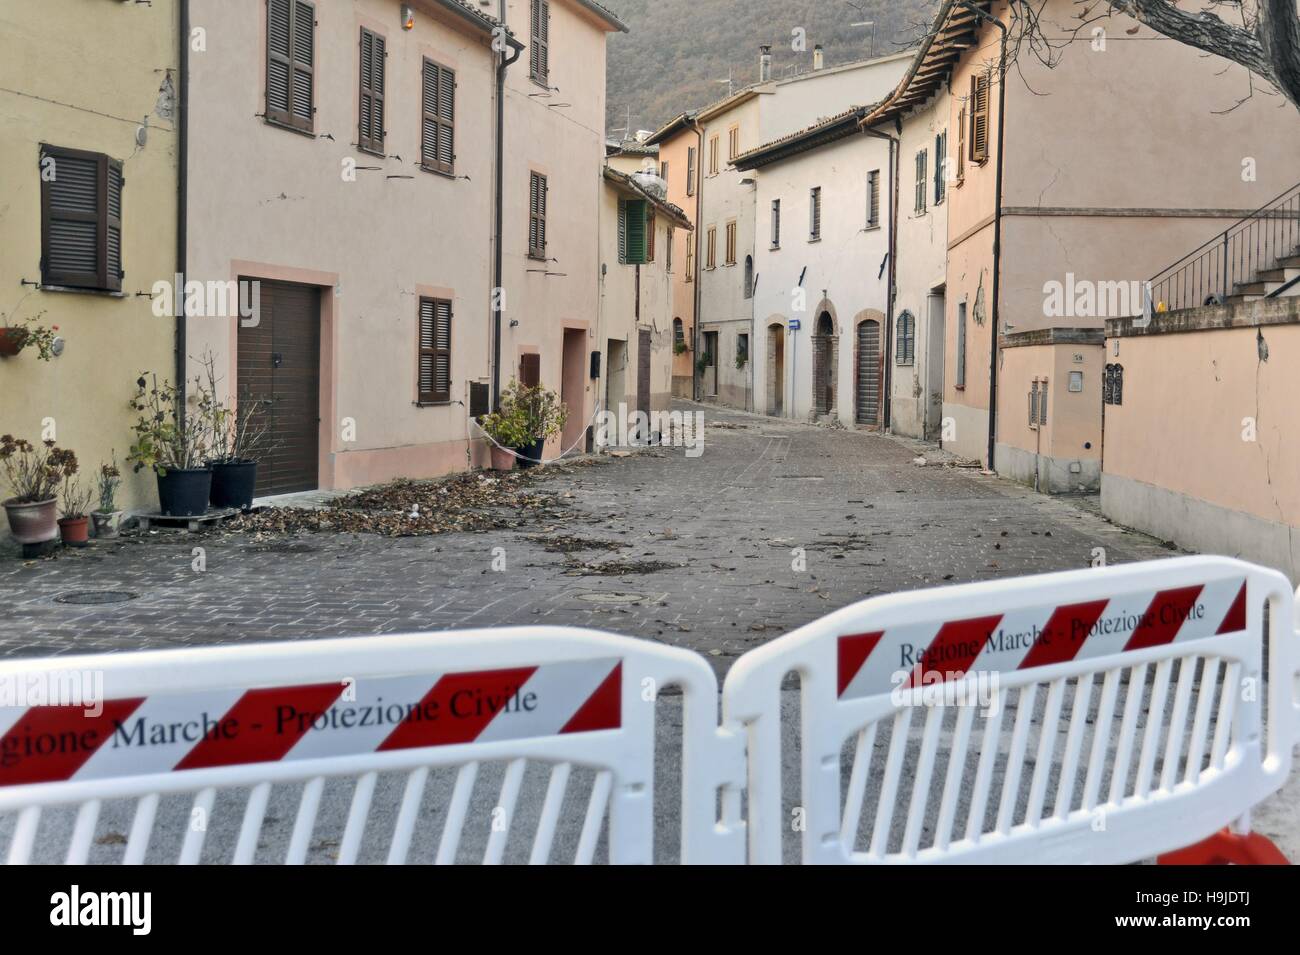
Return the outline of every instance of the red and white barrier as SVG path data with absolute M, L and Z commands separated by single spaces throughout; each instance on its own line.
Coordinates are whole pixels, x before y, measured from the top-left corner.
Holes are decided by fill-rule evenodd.
M 714 671 L 699 655 L 653 643 L 570 628 L 526 628 L 0 662 L 0 685 L 49 683 L 66 671 L 103 674 L 102 706 L 0 705 L 0 833 L 12 864 L 50 855 L 41 828 L 67 835 L 57 852 L 69 862 L 86 862 L 109 801 L 129 800 L 134 808 L 122 861 L 145 862 L 166 800 L 184 799 L 202 819 L 221 810 L 218 795 L 248 787 L 230 862 L 255 861 L 274 786 L 301 786 L 283 862 L 306 862 L 329 780 L 352 781 L 337 861 L 357 861 L 367 830 L 382 824 L 388 861 L 410 861 L 434 770 L 455 771 L 432 861 L 457 862 L 465 833 L 478 833 L 484 863 L 503 862 L 508 845 L 525 845 L 530 862 L 549 862 L 571 844 L 573 861 L 592 862 L 602 841 L 612 863 L 647 863 L 654 857 L 657 701 L 663 687 L 681 688 L 680 858 L 686 862 L 775 863 L 792 854 L 809 863 L 1007 862 L 1272 861 L 1281 854 L 1247 828 L 1249 811 L 1286 783 L 1300 731 L 1300 657 L 1293 594 L 1281 574 L 1227 558 L 1193 557 L 890 595 L 854 604 L 743 656 L 725 680 L 719 726 Z M 799 778 L 784 786 L 782 752 L 795 730 L 782 707 L 790 673 L 798 674 Z M 527 828 L 517 818 L 527 767 L 541 764 L 549 773 L 541 805 Z M 396 815 L 373 803 L 381 774 L 404 774 Z M 190 864 L 203 858 L 207 827 L 187 828 L 174 858 Z M 498 793 L 475 797 L 493 765 L 502 771 Z M 576 833 L 563 829 L 560 817 L 577 803 Z M 76 821 L 51 827 L 48 816 L 71 808 Z M 574 794 L 573 777 L 593 773 L 590 788 Z

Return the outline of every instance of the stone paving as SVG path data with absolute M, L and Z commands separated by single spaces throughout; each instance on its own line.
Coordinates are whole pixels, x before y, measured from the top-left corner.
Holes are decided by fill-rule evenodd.
M 594 627 L 696 649 L 712 657 L 720 673 L 744 651 L 863 597 L 906 589 L 1087 566 L 1101 547 L 1111 563 L 1171 555 L 1159 542 L 1108 524 L 1093 512 L 967 468 L 943 465 L 934 450 L 879 435 L 829 429 L 709 408 L 705 451 L 692 459 L 681 449 L 656 448 L 544 476 L 541 485 L 562 495 L 566 519 L 534 522 L 513 530 L 403 538 L 353 534 L 312 534 L 274 538 L 158 531 L 142 541 L 109 543 L 43 560 L 0 559 L 0 655 L 34 655 L 544 623 Z M 127 602 L 95 605 L 62 602 L 106 591 L 134 594 Z M 195 548 L 203 548 L 204 571 L 197 571 Z M 928 467 L 913 463 L 919 452 L 929 454 Z M 797 571 L 800 548 L 807 570 Z

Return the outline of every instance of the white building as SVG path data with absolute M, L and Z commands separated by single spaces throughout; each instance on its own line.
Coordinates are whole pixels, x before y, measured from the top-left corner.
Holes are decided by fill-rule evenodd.
M 700 210 L 696 243 L 690 256 L 699 276 L 699 336 L 695 350 L 701 397 L 733 407 L 756 411 L 764 405 L 754 401 L 754 368 L 748 357 L 754 338 L 755 313 L 752 292 L 757 273 L 756 234 L 766 220 L 756 196 L 754 174 L 731 167 L 734 159 L 758 146 L 854 107 L 880 102 L 896 87 L 911 59 L 910 52 L 829 67 L 819 65 L 813 71 L 782 79 L 772 78 L 770 55 L 765 47 L 761 54 L 759 82 L 699 111 L 693 119 L 700 132 Z
M 896 228 L 895 295 L 888 360 L 890 427 L 893 432 L 937 442 L 942 437 L 945 289 L 948 232 L 947 189 L 956 171 L 945 167 L 944 158 L 956 154 L 948 145 L 949 92 L 944 88 L 921 105 L 901 112 L 902 132 L 898 135 L 892 112 L 876 129 L 899 137 L 899 204 Z
M 736 168 L 756 178 L 758 237 L 755 271 L 753 388 L 759 410 L 772 415 L 878 429 L 884 425 L 884 352 L 887 335 L 891 207 L 890 172 L 891 147 L 888 138 L 863 134 L 859 123 L 869 110 L 861 106 L 738 156 Z

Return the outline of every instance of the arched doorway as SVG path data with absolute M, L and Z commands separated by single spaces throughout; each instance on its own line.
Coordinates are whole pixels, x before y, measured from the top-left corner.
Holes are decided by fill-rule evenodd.
M 836 407 L 835 383 L 836 379 L 836 350 L 837 338 L 833 319 L 828 311 L 822 311 L 818 316 L 813 337 L 813 404 L 814 414 L 818 416 L 830 414 Z
M 882 383 L 881 325 L 877 319 L 867 319 L 857 325 L 856 355 L 857 359 L 855 421 L 858 425 L 879 426 L 880 422 Z
M 784 385 L 785 381 L 784 362 L 784 352 L 785 330 L 783 325 L 774 322 L 768 328 L 766 372 L 766 406 L 768 415 L 779 416 L 784 415 Z

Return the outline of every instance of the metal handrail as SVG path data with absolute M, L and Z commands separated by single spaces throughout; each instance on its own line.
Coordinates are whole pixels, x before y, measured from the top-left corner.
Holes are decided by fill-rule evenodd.
M 1271 201 L 1227 228 L 1153 277 L 1150 282 L 1152 304 L 1174 310 L 1197 307 L 1225 300 L 1238 286 L 1249 284 L 1261 272 L 1275 266 L 1280 259 L 1295 254 L 1300 247 L 1300 182 Z

